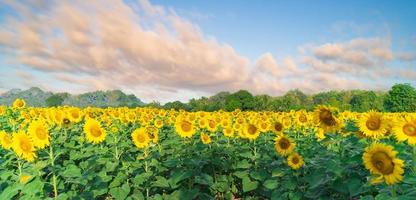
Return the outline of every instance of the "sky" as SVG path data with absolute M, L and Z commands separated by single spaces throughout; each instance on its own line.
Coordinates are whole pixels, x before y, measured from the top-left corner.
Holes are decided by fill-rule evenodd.
M 15 88 L 25 89 L 36 86 L 46 91 L 80 93 L 89 91 L 118 89 L 135 95 L 146 102 L 155 101 L 164 102 L 178 100 L 183 101 L 204 96 L 209 96 L 221 91 L 234 91 L 245 89 L 255 94 L 281 95 L 292 89 L 299 89 L 309 94 L 331 90 L 365 89 L 378 90 L 388 90 L 394 83 L 409 83 L 416 87 L 416 16 L 416 1 L 373 1 L 369 0 L 333 1 L 326 0 L 306 1 L 265 1 L 229 0 L 221 1 L 185 0 L 173 1 L 151 0 L 62 0 L 58 1 L 40 0 L 0 0 L 0 76 L 0 93 Z

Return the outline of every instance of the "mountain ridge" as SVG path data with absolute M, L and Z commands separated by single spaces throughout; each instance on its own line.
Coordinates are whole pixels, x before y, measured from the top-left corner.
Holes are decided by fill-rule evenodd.
M 0 105 L 11 105 L 15 99 L 20 98 L 26 101 L 28 106 L 44 107 L 48 106 L 46 102 L 47 99 L 55 95 L 61 97 L 63 100 L 62 105 L 67 105 L 71 106 L 84 107 L 92 106 L 97 107 L 112 107 L 127 106 L 132 107 L 145 105 L 145 103 L 143 102 L 133 94 L 126 94 L 119 90 L 110 90 L 102 91 L 100 90 L 78 94 L 71 94 L 66 92 L 60 93 L 55 93 L 48 91 L 44 91 L 37 87 L 32 87 L 26 90 L 18 89 L 12 89 L 1 94 L 0 95 Z

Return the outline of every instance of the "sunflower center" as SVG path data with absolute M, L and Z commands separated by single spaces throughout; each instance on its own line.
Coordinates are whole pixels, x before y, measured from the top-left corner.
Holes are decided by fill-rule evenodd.
M 136 136 L 138 142 L 140 143 L 144 143 L 146 140 L 145 136 L 142 134 L 138 134 L 137 137 Z
M 71 114 L 73 118 L 78 118 L 79 117 L 79 113 L 77 112 L 72 112 L 72 114 Z
M 252 135 L 254 135 L 256 133 L 257 129 L 257 127 L 253 126 L 255 125 L 249 124 L 248 126 L 248 130 L 247 128 L 249 134 Z
M 381 125 L 381 121 L 379 117 L 371 117 L 366 121 L 366 125 L 368 129 L 374 131 L 379 129 Z
M 295 157 L 292 158 L 292 163 L 294 164 L 298 164 L 299 162 L 299 158 L 295 156 Z
M 36 133 L 37 138 L 42 139 L 40 140 L 45 140 L 47 136 L 46 134 L 46 130 L 45 132 L 44 128 L 39 127 L 35 129 L 37 130 L 35 131 Z
M 416 136 L 416 126 L 412 124 L 407 124 L 403 126 L 403 132 L 408 136 Z
M 64 124 L 66 125 L 70 124 L 70 120 L 68 118 L 64 118 L 63 121 Z
M 303 123 L 307 122 L 307 116 L 306 118 L 305 114 L 301 114 L 299 117 L 299 121 Z
M 286 138 L 281 138 L 279 141 L 279 145 L 281 149 L 288 149 L 290 145 L 290 141 Z
M 102 135 L 102 132 L 100 128 L 98 127 L 92 127 L 90 133 L 91 131 L 91 135 L 95 137 L 98 137 Z
M 283 125 L 279 122 L 276 122 L 274 125 L 274 129 L 277 131 L 281 131 L 283 129 Z
M 181 125 L 182 130 L 186 132 L 187 132 L 191 131 L 192 127 L 191 123 L 187 121 L 183 121 Z
M 23 102 L 22 101 L 18 101 L 17 104 L 18 107 L 22 107 L 23 106 Z
M 393 173 L 394 167 L 394 163 L 393 163 L 391 158 L 384 152 L 375 152 L 371 158 L 371 161 L 372 163 L 375 167 L 378 170 L 384 175 L 390 174 Z
M 319 114 L 319 118 L 321 122 L 322 122 L 326 125 L 328 126 L 332 126 L 336 124 L 335 120 L 332 115 L 331 111 L 327 110 L 328 109 L 323 109 Z
M 210 128 L 214 128 L 216 124 L 215 123 L 213 120 L 210 120 L 209 125 Z
M 29 152 L 31 149 L 31 144 L 27 141 L 21 141 L 20 145 L 21 149 L 25 152 Z

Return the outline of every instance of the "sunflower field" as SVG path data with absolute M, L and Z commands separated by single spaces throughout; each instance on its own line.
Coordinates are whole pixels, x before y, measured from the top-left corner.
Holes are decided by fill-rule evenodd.
M 24 99 L 17 99 L 11 107 L 0 106 L 0 199 L 199 199 L 386 199 L 416 199 L 416 113 L 387 113 L 372 111 L 365 113 L 340 111 L 333 107 L 319 106 L 312 111 L 270 112 L 256 112 L 236 110 L 232 112 L 191 112 L 150 108 L 86 108 L 68 107 L 40 108 L 26 107 Z

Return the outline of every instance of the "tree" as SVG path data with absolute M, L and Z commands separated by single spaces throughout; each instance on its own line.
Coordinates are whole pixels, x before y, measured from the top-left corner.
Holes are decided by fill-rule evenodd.
M 350 100 L 351 110 L 354 111 L 361 112 L 365 112 L 371 110 L 379 110 L 379 111 L 383 109 L 382 104 L 382 98 L 378 96 L 375 92 L 371 91 L 361 91 L 354 94 L 352 94 L 352 98 Z
M 52 95 L 45 100 L 45 102 L 48 107 L 61 106 L 64 100 L 60 95 L 53 94 L 55 95 Z
M 225 99 L 225 110 L 228 111 L 232 111 L 236 109 L 247 110 L 253 110 L 255 106 L 255 103 L 254 98 L 252 94 L 245 90 L 241 90 L 237 92 L 227 96 Z
M 416 110 L 416 89 L 414 88 L 409 84 L 395 84 L 388 93 L 385 98 L 384 103 L 384 107 L 386 111 L 393 112 L 415 112 Z

